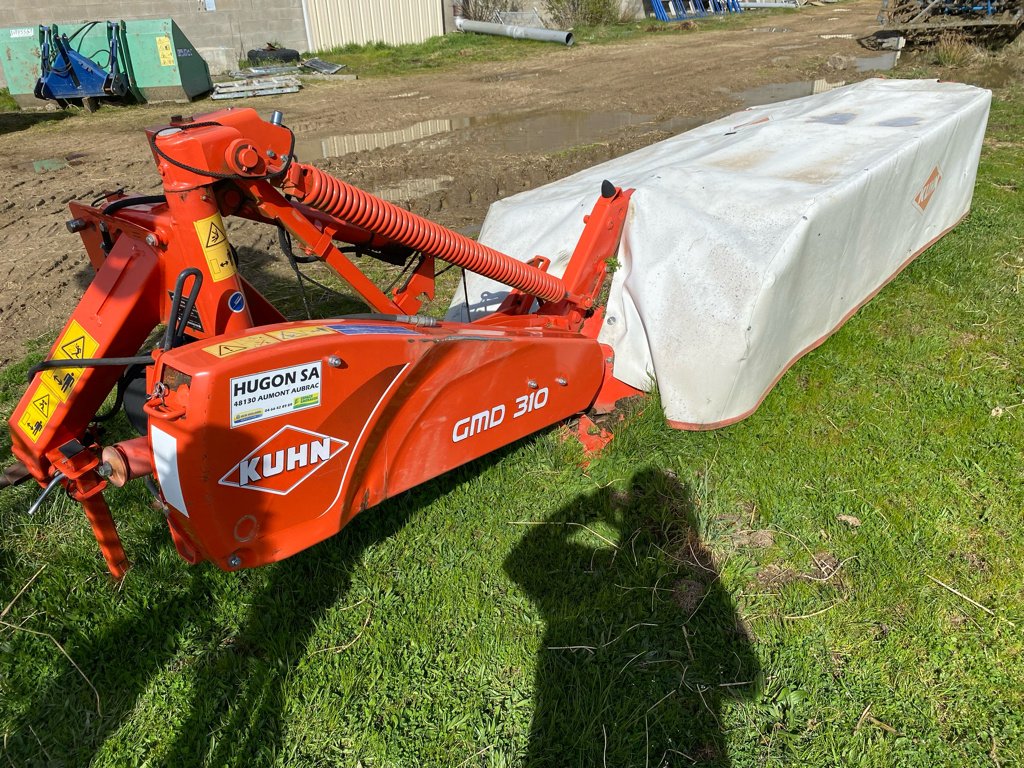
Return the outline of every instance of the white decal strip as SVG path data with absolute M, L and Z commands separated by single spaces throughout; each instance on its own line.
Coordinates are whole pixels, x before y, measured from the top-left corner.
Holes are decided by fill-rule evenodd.
M 178 455 L 176 438 L 154 426 L 150 428 L 150 441 L 154 459 L 154 468 L 166 502 L 186 517 L 189 515 L 182 491 L 178 469 Z
M 345 487 L 351 465 L 362 444 L 364 436 L 369 426 L 373 421 L 378 410 L 389 394 L 411 363 L 406 363 L 396 375 L 392 382 L 387 387 L 370 413 L 359 434 L 353 446 L 340 483 L 336 496 L 321 514 L 324 514 L 333 507 L 340 497 Z

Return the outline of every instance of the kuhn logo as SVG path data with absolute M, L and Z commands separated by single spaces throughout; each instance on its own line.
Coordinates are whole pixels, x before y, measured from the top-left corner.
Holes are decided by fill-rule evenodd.
M 218 482 L 222 485 L 255 490 L 285 496 L 320 469 L 350 444 L 346 441 L 288 425 L 282 428 L 231 468 Z
M 914 198 L 915 205 L 923 212 L 929 204 L 941 180 L 942 176 L 938 166 L 935 166 L 927 180 L 921 189 Z

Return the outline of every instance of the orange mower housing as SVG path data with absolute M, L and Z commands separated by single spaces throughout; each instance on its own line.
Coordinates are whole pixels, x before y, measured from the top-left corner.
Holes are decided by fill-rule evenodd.
M 82 504 L 112 575 L 120 578 L 129 566 L 103 493 L 107 486 L 151 476 L 179 554 L 191 564 L 208 559 L 224 570 L 254 567 L 288 557 L 340 531 L 355 515 L 392 496 L 582 411 L 637 392 L 611 377 L 611 351 L 596 340 L 603 313 L 596 303 L 609 260 L 616 253 L 630 193 L 605 181 L 562 277 L 547 273 L 548 258 L 514 259 L 329 176 L 294 158 L 294 138 L 277 113 L 266 122 L 249 108 L 179 119 L 146 133 L 163 183 L 163 195 L 110 195 L 92 205 L 72 202 L 68 228 L 82 237 L 96 274 L 9 420 L 13 451 L 19 462 L 4 477 L 31 478 L 48 490 L 61 487 Z M 225 220 L 232 215 L 274 226 L 291 266 L 318 260 L 328 264 L 368 306 L 366 314 L 290 322 L 241 275 Z M 437 260 L 505 282 L 511 290 L 498 311 L 474 322 L 449 322 L 416 315 L 425 297 L 433 298 Z M 115 445 L 102 445 L 99 410 L 112 392 L 141 436 Z M 405 283 L 387 295 L 352 262 L 353 252 L 405 267 Z

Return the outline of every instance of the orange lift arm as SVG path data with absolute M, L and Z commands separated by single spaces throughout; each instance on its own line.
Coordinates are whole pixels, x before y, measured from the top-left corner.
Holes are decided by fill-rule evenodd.
M 597 404 L 634 391 L 610 377 L 610 351 L 596 341 L 602 311 L 595 305 L 620 237 L 630 194 L 605 181 L 563 276 L 549 275 L 544 255 L 521 261 L 424 219 L 295 159 L 293 135 L 277 114 L 266 122 L 253 110 L 241 107 L 185 119 L 146 132 L 164 188 L 159 196 L 109 195 L 101 205 L 72 204 L 68 229 L 81 235 L 96 275 L 43 363 L 33 369 L 30 384 L 9 422 L 17 465 L 7 472 L 10 482 L 31 476 L 47 491 L 61 486 L 84 507 L 111 573 L 120 578 L 128 565 L 102 490 L 138 477 L 154 476 L 177 550 L 191 564 L 208 559 L 227 570 L 279 561 L 339 531 L 354 515 L 404 490 Z M 277 227 L 290 259 L 327 263 L 371 309 L 370 314 L 291 322 L 240 275 L 224 219 L 233 215 Z M 435 263 L 438 259 L 504 283 L 511 291 L 496 312 L 469 324 L 417 316 L 423 297 L 434 298 Z M 411 268 L 405 283 L 388 296 L 346 254 L 354 251 Z M 141 437 L 102 446 L 99 410 L 112 392 Z

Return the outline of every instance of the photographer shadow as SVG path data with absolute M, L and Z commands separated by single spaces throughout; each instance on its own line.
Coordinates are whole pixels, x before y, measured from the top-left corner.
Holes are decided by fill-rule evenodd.
M 748 635 L 726 588 L 721 584 L 715 560 L 698 535 L 691 493 L 670 474 L 654 468 L 637 472 L 626 492 L 605 488 L 574 501 L 543 522 L 534 524 L 506 561 L 506 571 L 533 600 L 546 625 L 536 669 L 535 703 L 526 766 L 730 765 L 721 718 L 723 701 L 754 696 L 761 672 Z

